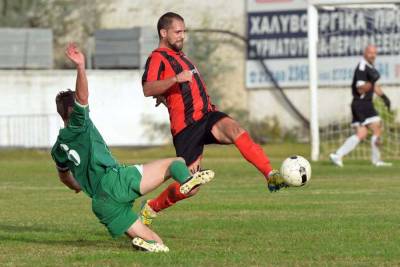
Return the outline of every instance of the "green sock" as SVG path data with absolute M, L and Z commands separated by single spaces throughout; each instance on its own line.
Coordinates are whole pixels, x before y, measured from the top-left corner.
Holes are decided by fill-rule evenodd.
M 187 181 L 187 180 L 190 176 L 190 173 L 185 163 L 181 161 L 177 160 L 173 161 L 169 168 L 169 171 L 173 179 L 181 184 L 182 184 Z

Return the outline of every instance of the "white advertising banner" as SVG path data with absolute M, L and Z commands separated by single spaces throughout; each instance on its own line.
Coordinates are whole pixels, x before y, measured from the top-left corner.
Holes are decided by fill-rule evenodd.
M 352 75 L 357 64 L 361 58 L 364 49 L 369 43 L 378 46 L 378 56 L 376 62 L 376 68 L 381 72 L 381 84 L 397 84 L 400 76 L 400 11 L 395 9 L 343 9 L 319 10 L 318 73 L 320 86 L 339 86 L 351 84 Z M 264 61 L 282 87 L 303 87 L 308 86 L 308 50 L 306 1 L 300 0 L 248 0 L 247 11 L 247 31 L 248 41 L 246 79 L 247 88 L 271 87 L 271 83 L 261 65 L 260 60 Z

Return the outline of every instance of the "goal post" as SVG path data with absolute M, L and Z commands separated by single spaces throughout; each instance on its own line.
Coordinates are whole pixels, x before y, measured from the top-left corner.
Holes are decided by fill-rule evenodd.
M 308 35 L 308 50 L 309 72 L 310 111 L 310 131 L 311 153 L 311 159 L 316 162 L 320 157 L 320 145 L 319 124 L 318 93 L 318 50 L 319 18 L 318 9 L 326 7 L 336 7 L 340 8 L 347 7 L 349 8 L 354 7 L 375 8 L 389 7 L 395 4 L 400 4 L 399 0 L 395 1 L 379 0 L 369 1 L 371 0 L 308 0 L 307 5 L 307 18 L 308 23 L 307 27 Z
M 307 27 L 308 33 L 308 42 L 309 44 L 308 49 L 309 71 L 309 79 L 310 101 L 310 124 L 311 146 L 311 160 L 316 162 L 319 158 L 319 153 L 320 143 L 319 132 L 318 109 L 318 90 L 318 83 L 317 60 L 317 54 L 318 32 L 318 14 L 317 9 L 315 5 L 309 3 L 307 9 L 308 23 Z

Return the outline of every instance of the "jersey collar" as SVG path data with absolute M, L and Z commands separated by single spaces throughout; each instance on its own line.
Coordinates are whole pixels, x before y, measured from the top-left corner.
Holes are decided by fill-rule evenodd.
M 159 48 L 158 48 L 155 50 L 153 51 L 160 52 L 166 52 L 171 55 L 184 55 L 184 53 L 182 51 L 178 52 L 175 51 L 169 48 L 163 47 Z
M 374 66 L 367 61 L 363 56 L 360 62 L 362 64 L 364 64 L 371 68 L 374 68 Z

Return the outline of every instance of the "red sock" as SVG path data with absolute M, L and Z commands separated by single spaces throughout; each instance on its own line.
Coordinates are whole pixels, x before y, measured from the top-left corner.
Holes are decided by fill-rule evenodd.
M 166 189 L 160 193 L 160 195 L 153 199 L 148 202 L 149 206 L 156 212 L 158 212 L 169 207 L 173 205 L 177 202 L 184 199 L 189 197 L 188 195 L 182 194 L 179 190 L 181 185 L 177 182 L 172 182 Z
M 242 133 L 234 142 L 236 146 L 239 150 L 245 159 L 251 163 L 266 177 L 267 177 L 269 173 L 272 169 L 269 159 L 264 152 L 260 145 L 256 144 L 251 138 L 247 132 Z

